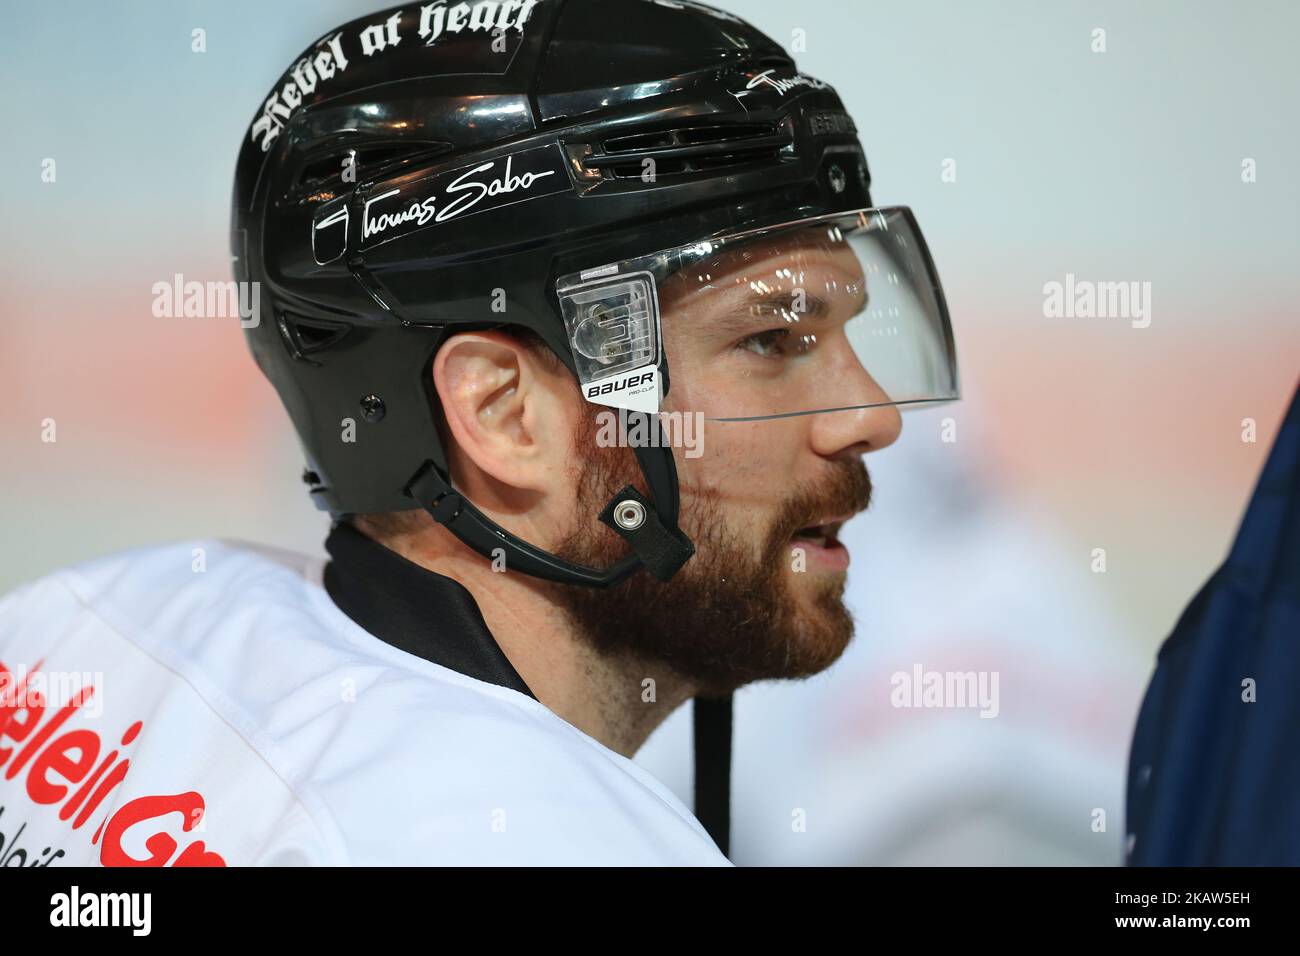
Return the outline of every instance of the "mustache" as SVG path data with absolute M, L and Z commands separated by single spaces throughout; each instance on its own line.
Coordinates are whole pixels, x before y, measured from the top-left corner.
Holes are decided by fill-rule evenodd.
M 860 459 L 834 463 L 824 478 L 802 485 L 782 506 L 774 522 L 773 540 L 783 542 L 800 529 L 844 515 L 852 516 L 866 510 L 870 506 L 873 488 L 868 470 Z

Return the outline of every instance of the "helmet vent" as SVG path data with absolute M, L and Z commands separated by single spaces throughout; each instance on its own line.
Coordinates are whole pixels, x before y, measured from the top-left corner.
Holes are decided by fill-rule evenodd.
M 587 169 L 598 170 L 608 179 L 642 178 L 647 168 L 645 160 L 652 160 L 656 177 L 706 174 L 713 170 L 751 164 L 780 162 L 782 152 L 791 148 L 793 140 L 788 121 L 781 123 L 737 123 L 682 126 L 627 134 L 604 140 L 601 151 L 583 157 L 582 162 Z
M 452 147 L 448 143 L 404 141 L 399 143 L 383 142 L 338 146 L 325 150 L 315 150 L 305 156 L 292 180 L 286 200 L 327 200 L 359 183 L 383 176 L 449 151 Z
M 296 359 L 304 360 L 306 356 L 326 350 L 338 344 L 352 328 L 349 324 L 319 319 L 309 319 L 290 313 L 285 313 L 280 316 L 279 323 L 280 330 L 292 356 Z

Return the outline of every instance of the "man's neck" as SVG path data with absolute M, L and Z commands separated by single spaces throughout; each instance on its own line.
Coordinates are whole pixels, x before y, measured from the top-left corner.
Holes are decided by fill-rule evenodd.
M 631 757 L 665 718 L 693 695 L 694 690 L 665 667 L 632 657 L 613 658 L 599 653 L 576 632 L 572 621 L 547 592 L 553 586 L 521 574 L 494 572 L 487 560 L 473 552 L 438 525 L 415 533 L 380 537 L 361 521 L 358 528 L 413 563 L 459 582 L 472 594 L 495 641 L 538 700 L 563 719 L 616 752 Z

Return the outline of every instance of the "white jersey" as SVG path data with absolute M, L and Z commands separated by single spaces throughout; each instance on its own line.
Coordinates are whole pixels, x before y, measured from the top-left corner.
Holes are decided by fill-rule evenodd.
M 97 865 L 487 865 L 491 864 L 724 865 L 728 862 L 685 806 L 645 770 L 586 735 L 523 693 L 466 676 L 376 639 L 337 608 L 322 585 L 323 561 L 240 544 L 200 541 L 119 554 L 47 576 L 0 601 L 0 866 Z

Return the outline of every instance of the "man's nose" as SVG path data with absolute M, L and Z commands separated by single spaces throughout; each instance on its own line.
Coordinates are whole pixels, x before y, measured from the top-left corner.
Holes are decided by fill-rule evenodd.
M 856 457 L 891 445 L 901 434 L 902 420 L 898 406 L 887 404 L 891 399 L 846 344 L 844 357 L 837 364 L 827 382 L 833 390 L 833 400 L 824 403 L 825 407 L 834 407 L 842 410 L 813 415 L 812 441 L 814 449 L 818 454 L 828 458 Z

